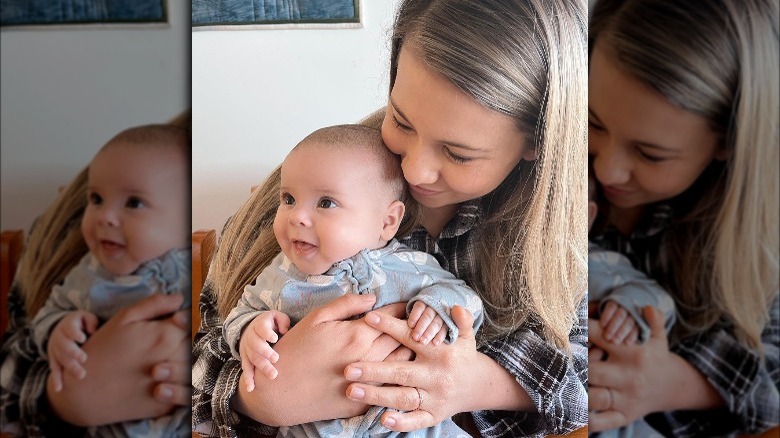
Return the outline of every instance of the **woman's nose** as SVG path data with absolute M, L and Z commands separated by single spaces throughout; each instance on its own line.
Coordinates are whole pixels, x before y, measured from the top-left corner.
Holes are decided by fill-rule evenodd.
M 438 179 L 439 175 L 439 170 L 438 161 L 432 156 L 428 152 L 425 147 L 417 147 L 415 148 L 410 148 L 402 158 L 402 168 L 405 178 L 410 185 L 422 185 L 435 183 Z
M 598 150 L 594 153 L 593 164 L 593 168 L 596 177 L 602 185 L 619 185 L 627 183 L 631 178 L 632 167 L 630 157 L 626 156 L 625 152 L 616 147 L 608 146 Z

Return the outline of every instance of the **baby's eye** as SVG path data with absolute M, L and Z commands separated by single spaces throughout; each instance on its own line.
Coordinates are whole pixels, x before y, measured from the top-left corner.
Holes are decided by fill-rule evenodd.
M 335 201 L 329 198 L 323 198 L 319 200 L 318 205 L 319 208 L 324 208 L 326 209 L 331 208 L 335 208 L 337 205 Z
M 89 204 L 100 205 L 102 202 L 102 197 L 99 195 L 95 193 L 90 193 L 88 196 L 88 202 Z
M 281 196 L 281 203 L 285 205 L 294 205 L 295 201 L 295 199 L 288 193 L 282 193 Z
M 129 197 L 126 203 L 126 207 L 133 209 L 137 209 L 145 206 L 144 202 L 139 198 L 137 197 Z

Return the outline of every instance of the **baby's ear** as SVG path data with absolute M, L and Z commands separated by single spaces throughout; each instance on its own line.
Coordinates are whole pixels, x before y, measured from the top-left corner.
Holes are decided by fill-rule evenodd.
M 588 229 L 590 230 L 595 220 L 597 213 L 597 206 L 595 202 L 589 200 L 588 205 L 588 225 L 589 223 Z
M 405 212 L 405 206 L 403 202 L 399 200 L 394 200 L 387 208 L 381 234 L 381 239 L 384 241 L 390 241 L 395 235 L 399 228 Z

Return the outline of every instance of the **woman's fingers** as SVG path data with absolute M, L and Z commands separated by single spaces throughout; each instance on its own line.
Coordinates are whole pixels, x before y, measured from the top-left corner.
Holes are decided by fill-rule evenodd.
M 404 412 L 388 411 L 384 413 L 381 420 L 383 425 L 389 429 L 400 432 L 408 432 L 429 427 L 434 424 L 438 423 L 432 415 L 423 409 Z
M 596 412 L 593 411 L 589 412 L 588 427 L 588 432 L 598 432 L 617 428 L 628 424 L 628 421 L 626 417 L 622 412 L 615 410 L 608 410 L 610 411 Z
M 376 296 L 372 294 L 359 295 L 353 294 L 347 294 L 322 307 L 316 309 L 310 313 L 312 324 L 316 325 L 323 322 L 339 320 L 345 320 L 357 315 L 367 312 L 371 309 L 376 300 Z
M 403 319 L 406 314 L 406 303 L 401 301 L 400 303 L 396 303 L 384 306 L 376 309 L 376 311 L 384 313 L 395 318 Z
M 166 383 L 161 383 L 156 385 L 153 391 L 154 398 L 161 402 L 173 404 L 179 406 L 188 406 L 192 404 L 191 386 L 177 385 Z
M 410 349 L 404 346 L 398 346 L 395 350 L 385 357 L 384 362 L 404 362 L 413 360 L 415 356 L 414 352 Z M 397 345 L 397 341 L 393 340 Z M 384 336 L 389 336 L 385 334 Z
M 394 362 L 392 363 L 382 362 L 376 363 L 360 363 L 348 365 L 345 369 L 344 374 L 347 380 L 353 381 L 370 382 L 377 382 L 411 387 L 415 387 L 423 383 L 429 383 L 430 378 L 418 375 L 420 372 L 413 362 Z M 402 408 L 394 405 L 383 405 L 389 407 Z
M 177 311 L 183 302 L 183 296 L 178 294 L 171 295 L 155 294 L 119 312 L 123 313 L 124 321 L 131 322 L 155 319 L 172 313 Z
M 474 321 L 473 316 L 467 309 L 456 305 L 451 309 L 451 316 L 457 327 L 458 327 L 459 333 L 458 339 L 464 339 L 473 340 L 475 336 L 473 328 Z
M 389 335 L 393 338 L 419 354 L 424 348 L 433 348 L 418 343 L 412 337 L 412 329 L 407 326 L 406 321 L 389 316 L 380 312 L 372 311 L 365 316 L 364 320 L 369 326 Z
M 161 383 L 168 383 L 184 385 L 189 384 L 191 379 L 191 362 L 169 361 L 171 362 L 163 362 L 154 366 L 152 370 L 152 379 Z
M 379 362 L 385 360 L 390 355 L 395 353 L 399 349 L 400 343 L 388 334 L 382 334 L 374 340 L 372 346 L 360 360 L 364 362 Z
M 592 386 L 588 388 L 588 409 L 591 411 L 602 411 L 611 409 L 614 407 L 612 398 L 613 394 L 611 394 L 609 389 L 601 387 L 596 387 Z
M 598 361 L 594 363 L 589 362 L 588 373 L 588 382 L 590 385 L 610 388 L 620 388 L 624 386 L 631 372 L 630 370 L 626 370 L 622 364 L 616 364 L 608 361 Z M 624 348 L 636 348 L 632 347 L 624 346 Z
M 377 386 L 357 383 L 353 383 L 348 386 L 346 392 L 347 397 L 354 401 L 364 403 L 371 405 L 391 407 L 398 410 L 409 411 L 417 409 L 420 405 L 418 391 L 413 387 L 384 387 L 382 391 L 376 391 Z

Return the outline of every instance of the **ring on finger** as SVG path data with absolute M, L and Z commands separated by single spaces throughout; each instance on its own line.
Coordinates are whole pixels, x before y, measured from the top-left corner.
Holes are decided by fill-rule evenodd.
M 416 390 L 418 395 L 418 405 L 416 409 L 415 410 L 422 410 L 423 396 L 419 388 L 415 387 Z
M 613 407 L 614 400 L 613 395 L 611 388 L 607 388 L 608 397 L 609 401 L 607 410 L 611 410 Z

